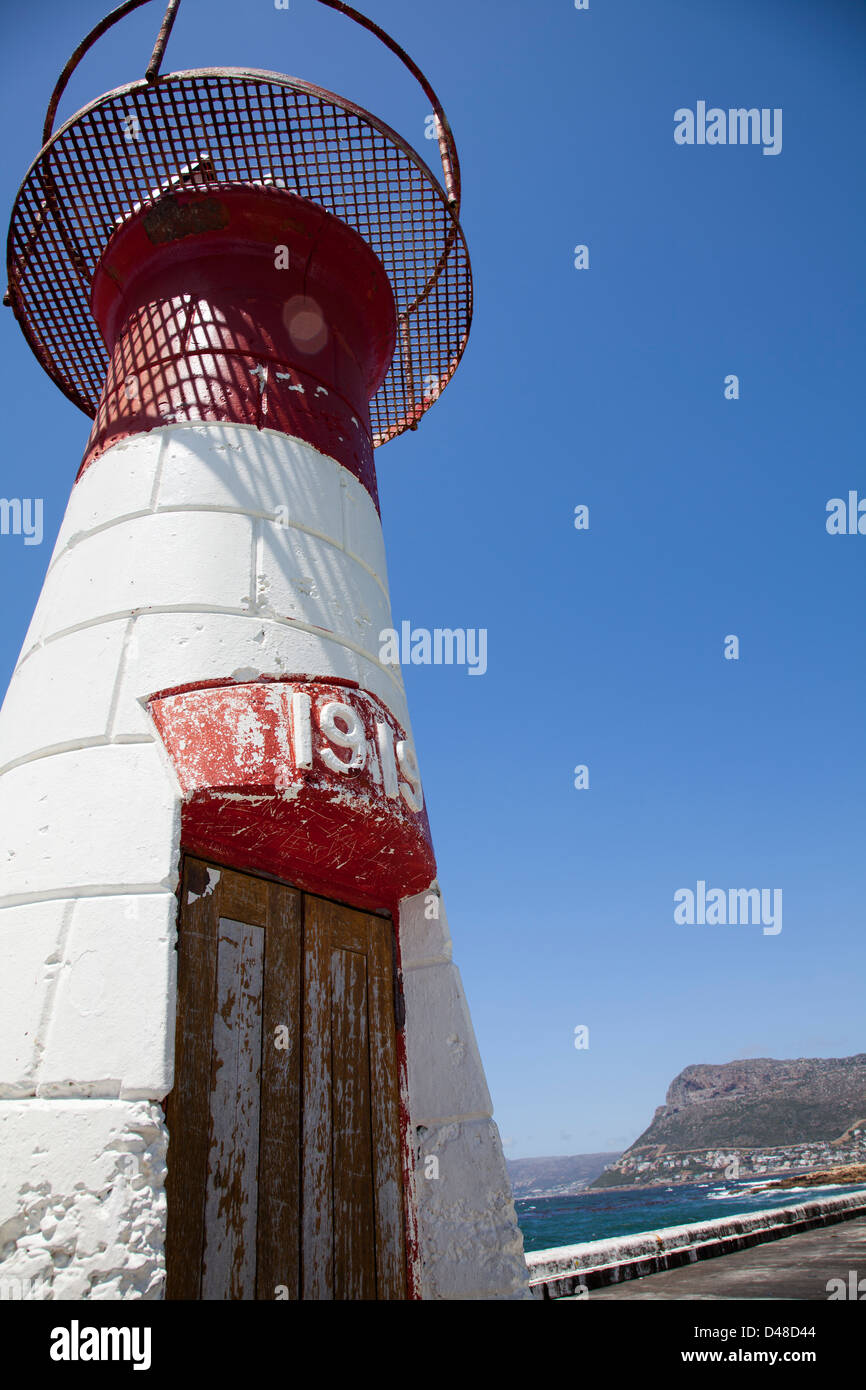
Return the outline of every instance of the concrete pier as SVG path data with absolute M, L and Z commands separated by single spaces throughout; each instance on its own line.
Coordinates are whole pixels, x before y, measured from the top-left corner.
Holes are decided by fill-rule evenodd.
M 598 1289 L 591 1294 L 592 1300 L 728 1301 L 733 1300 L 778 1301 L 813 1301 L 848 1300 L 866 1301 L 866 1216 L 805 1232 L 708 1261 L 654 1274 L 631 1282 Z
M 535 1298 L 592 1297 L 801 1297 L 801 1294 L 736 1294 L 707 1292 L 719 1286 L 716 1257 L 726 1256 L 725 1267 L 731 1270 L 730 1259 L 752 1253 L 754 1247 L 783 1242 L 777 1252 L 757 1251 L 757 1262 L 743 1264 L 748 1284 L 750 1271 L 798 1272 L 800 1256 L 792 1243 L 809 1233 L 821 1233 L 828 1239 L 815 1245 L 835 1267 L 825 1278 L 847 1278 L 848 1269 L 836 1229 L 841 1222 L 853 1222 L 864 1231 L 859 1266 L 866 1272 L 866 1189 L 853 1192 L 815 1198 L 809 1202 L 706 1222 L 664 1228 L 634 1235 L 535 1252 L 527 1256 L 532 1291 Z M 643 1280 L 651 1276 L 653 1289 L 661 1276 L 681 1276 L 670 1285 L 677 1293 L 644 1293 Z M 808 1297 L 830 1297 L 821 1284 L 822 1292 Z M 632 1285 L 635 1280 L 641 1281 L 640 1291 Z M 710 1269 L 697 1268 L 710 1261 Z M 812 1278 L 808 1287 L 817 1286 Z

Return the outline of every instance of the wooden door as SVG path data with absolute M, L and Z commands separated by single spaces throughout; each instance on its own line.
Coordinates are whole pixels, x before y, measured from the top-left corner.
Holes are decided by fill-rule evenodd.
M 356 911 L 280 884 L 187 857 L 184 862 L 179 928 L 175 1086 L 166 1104 L 168 1153 L 167 1297 L 175 1299 L 404 1299 L 406 1282 L 399 1124 L 392 924 L 387 918 Z

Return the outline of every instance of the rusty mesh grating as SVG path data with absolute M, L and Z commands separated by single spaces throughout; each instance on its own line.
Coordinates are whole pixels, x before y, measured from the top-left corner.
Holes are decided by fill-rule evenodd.
M 471 319 L 472 295 L 469 259 L 461 229 L 444 192 L 418 155 L 395 132 L 348 101 L 301 81 L 271 73 L 233 69 L 212 69 L 166 75 L 153 84 L 143 80 L 111 92 L 77 114 L 51 138 L 31 167 L 16 199 L 8 241 L 9 292 L 16 315 L 39 361 L 65 394 L 89 416 L 95 416 L 109 359 L 89 307 L 90 280 L 98 258 L 119 222 L 137 205 L 151 203 L 169 188 L 192 182 L 269 182 L 316 202 L 357 230 L 381 259 L 393 287 L 398 314 L 398 341 L 389 373 L 370 405 L 375 444 L 380 444 L 413 427 L 453 374 L 465 347 Z

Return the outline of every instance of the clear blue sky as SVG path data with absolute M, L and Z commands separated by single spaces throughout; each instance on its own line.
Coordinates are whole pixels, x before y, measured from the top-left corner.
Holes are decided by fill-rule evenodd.
M 498 1119 L 511 1156 L 619 1149 L 635 1138 L 683 1065 L 752 1056 L 832 1056 L 864 1051 L 864 536 L 830 537 L 824 528 L 827 499 L 866 489 L 863 458 L 866 7 L 848 0 L 595 1 L 582 13 L 568 0 L 366 0 L 366 10 L 408 48 L 439 90 L 457 137 L 463 167 L 465 227 L 476 277 L 476 320 L 461 370 L 420 427 L 377 453 L 395 622 L 489 630 L 488 674 L 478 679 L 455 667 L 409 667 L 406 680 L 446 904 Z M 309 0 L 278 12 L 268 0 L 184 0 L 165 68 L 243 64 L 288 71 L 348 95 L 398 128 L 427 156 L 424 96 L 374 41 Z M 0 684 L 6 684 L 28 625 L 90 425 L 38 368 L 8 310 L 0 318 L 5 410 L 2 495 L 46 499 L 43 546 L 0 536 L 3 595 Z M 102 12 L 103 0 L 48 0 L 3 11 L 2 190 L 5 213 L 38 145 L 45 103 L 64 60 Z M 675 146 L 673 111 L 701 100 L 720 107 L 783 108 L 783 152 L 770 158 L 755 147 Z M 701 878 L 713 886 L 782 888 L 784 928 L 676 926 L 672 894 Z M 135 14 L 87 59 L 59 114 L 143 72 L 162 5 Z M 723 660 L 726 634 L 740 636 L 740 661 Z M 590 506 L 590 530 L 574 531 L 575 504 Z M 573 269 L 575 244 L 590 246 L 590 270 Z M 575 764 L 590 766 L 590 790 L 573 789 Z M 740 376 L 740 400 L 723 399 L 726 374 Z M 590 1049 L 573 1048 L 577 1024 L 590 1027 Z

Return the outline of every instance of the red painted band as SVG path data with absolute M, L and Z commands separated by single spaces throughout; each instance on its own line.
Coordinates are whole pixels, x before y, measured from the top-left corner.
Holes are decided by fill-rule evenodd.
M 392 289 L 380 261 L 358 233 L 317 205 L 283 189 L 238 185 L 211 185 L 206 189 L 185 188 L 131 214 L 112 236 L 94 272 L 90 305 L 112 358 L 82 469 L 118 440 L 167 424 L 201 421 L 245 423 L 300 438 L 347 467 L 378 501 L 368 403 L 385 377 L 394 353 L 396 320 Z
M 268 873 L 310 892 L 338 899 L 358 908 L 394 910 L 400 900 L 427 888 L 437 873 L 427 814 L 410 808 L 401 781 L 396 795 L 389 796 L 381 762 L 377 724 L 384 724 L 395 748 L 406 735 L 382 702 L 369 692 L 323 681 L 221 685 L 152 697 L 149 709 L 176 770 L 183 794 L 182 843 L 187 852 L 241 869 Z M 348 750 L 331 745 L 318 726 L 319 713 L 331 702 L 350 706 L 362 723 L 366 753 L 363 766 L 333 770 L 322 755 L 348 764 Z M 292 698 L 295 693 L 310 697 L 311 754 L 308 767 L 293 721 Z

